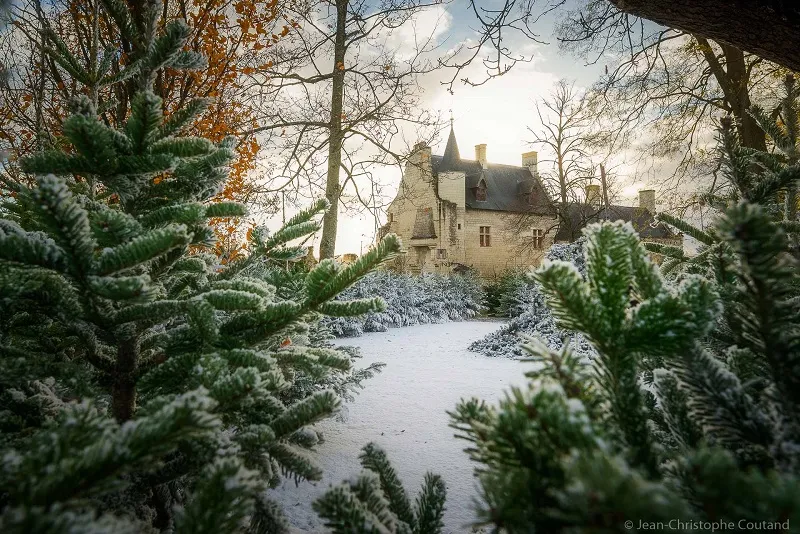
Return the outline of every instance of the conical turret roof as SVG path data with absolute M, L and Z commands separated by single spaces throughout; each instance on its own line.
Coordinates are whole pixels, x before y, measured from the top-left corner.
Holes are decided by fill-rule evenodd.
M 460 156 L 458 147 L 452 123 L 451 121 L 451 127 L 445 151 L 443 157 L 442 156 L 441 168 L 444 169 L 454 168 L 460 160 Z

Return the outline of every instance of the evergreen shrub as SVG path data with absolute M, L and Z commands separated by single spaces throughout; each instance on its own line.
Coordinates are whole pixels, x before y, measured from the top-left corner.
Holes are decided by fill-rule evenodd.
M 381 332 L 394 327 L 465 320 L 477 316 L 481 310 L 482 291 L 477 277 L 472 273 L 448 275 L 432 274 L 414 275 L 382 270 L 371 273 L 339 295 L 336 300 L 372 298 L 381 297 L 386 303 L 386 310 L 367 313 L 362 316 L 327 318 L 322 323 L 335 337 L 347 337 L 358 336 L 365 332 Z

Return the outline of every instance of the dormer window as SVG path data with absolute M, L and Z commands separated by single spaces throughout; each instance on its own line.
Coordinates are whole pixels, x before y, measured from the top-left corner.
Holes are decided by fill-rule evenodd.
M 485 179 L 481 178 L 478 182 L 474 190 L 475 197 L 477 201 L 486 201 L 487 197 L 487 185 Z

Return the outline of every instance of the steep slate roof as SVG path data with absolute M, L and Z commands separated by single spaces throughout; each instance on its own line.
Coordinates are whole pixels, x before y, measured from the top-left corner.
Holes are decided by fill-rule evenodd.
M 433 155 L 431 159 L 432 171 L 435 177 L 439 172 L 465 172 L 465 203 L 468 208 L 522 213 L 529 212 L 544 214 L 555 214 L 554 208 L 540 180 L 533 176 L 529 168 L 525 167 L 490 163 L 484 169 L 478 161 L 461 159 L 454 132 L 451 128 L 444 156 Z M 477 200 L 475 192 L 481 180 L 486 184 L 486 201 Z
M 589 224 L 606 220 L 612 221 L 619 220 L 630 222 L 642 238 L 667 239 L 678 237 L 665 225 L 655 221 L 654 215 L 644 208 L 613 205 L 601 208 L 581 203 L 571 203 L 563 210 L 558 230 L 554 238 L 557 241 L 573 241 L 581 236 L 581 230 Z
M 456 164 L 460 160 L 460 156 L 454 132 L 451 122 L 451 127 L 445 151 L 442 157 L 446 165 L 452 165 Z

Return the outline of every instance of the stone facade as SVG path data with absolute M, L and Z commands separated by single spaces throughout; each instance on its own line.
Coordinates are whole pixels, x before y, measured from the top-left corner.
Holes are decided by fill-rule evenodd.
M 418 145 L 407 163 L 398 194 L 388 208 L 388 220 L 380 234 L 395 233 L 402 238 L 405 256 L 402 260 L 403 268 L 412 272 L 451 272 L 455 267 L 464 266 L 475 268 L 484 276 L 490 276 L 511 267 L 524 267 L 538 264 L 553 241 L 553 232 L 546 232 L 557 220 L 556 216 L 544 209 L 541 214 L 532 213 L 527 216 L 531 227 L 531 235 L 538 230 L 543 234 L 539 248 L 521 246 L 518 231 L 512 228 L 516 213 L 494 209 L 482 209 L 468 206 L 467 197 L 471 194 L 466 182 L 470 171 L 435 169 L 430 147 Z M 477 145 L 475 160 L 461 160 L 478 165 L 486 170 L 492 168 L 486 161 L 486 145 Z M 529 166 L 516 167 L 517 171 L 527 173 L 527 178 L 537 180 L 534 155 L 527 153 Z M 486 193 L 490 198 L 495 192 L 490 189 Z
M 412 272 L 449 272 L 460 267 L 475 268 L 483 276 L 493 276 L 509 268 L 537 266 L 553 242 L 569 242 L 578 238 L 585 225 L 604 220 L 623 220 L 631 222 L 643 240 L 682 247 L 682 237 L 655 220 L 655 191 L 641 190 L 639 207 L 603 205 L 599 186 L 587 186 L 585 202 L 556 205 L 550 200 L 538 176 L 536 151 L 522 154 L 520 166 L 491 164 L 487 160 L 487 145 L 476 145 L 474 160 L 461 159 L 452 127 L 444 156 L 432 155 L 430 147 L 420 143 L 409 158 L 397 195 L 388 208 L 388 221 L 381 229 L 379 238 L 390 232 L 401 237 L 405 254 L 398 261 L 398 268 Z

